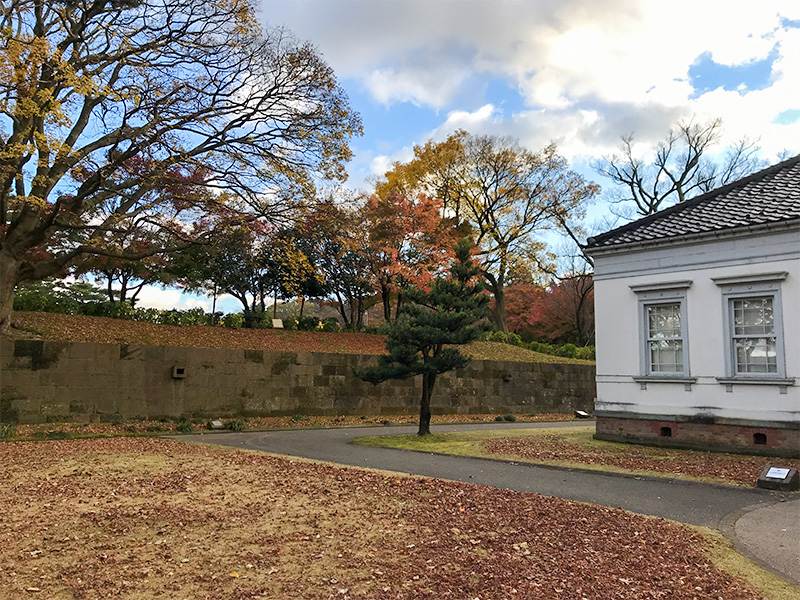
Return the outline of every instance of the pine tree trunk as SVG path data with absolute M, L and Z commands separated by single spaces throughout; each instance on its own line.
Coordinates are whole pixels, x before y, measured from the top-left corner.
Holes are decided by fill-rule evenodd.
M 0 333 L 5 333 L 10 327 L 12 322 L 14 293 L 15 287 L 19 273 L 20 261 L 0 252 Z
M 430 405 L 432 394 L 436 379 L 436 373 L 423 373 L 422 395 L 420 407 L 420 414 L 418 436 L 430 435 L 430 426 L 431 414 Z

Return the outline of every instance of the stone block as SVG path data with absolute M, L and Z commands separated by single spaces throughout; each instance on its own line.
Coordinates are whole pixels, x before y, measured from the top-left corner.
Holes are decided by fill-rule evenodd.
M 260 350 L 249 350 L 245 349 L 243 352 L 244 361 L 248 362 L 263 365 L 265 361 L 264 356 L 264 352 Z

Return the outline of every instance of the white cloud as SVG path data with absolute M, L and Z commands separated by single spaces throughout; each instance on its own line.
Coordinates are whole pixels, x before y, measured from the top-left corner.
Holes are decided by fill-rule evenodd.
M 207 311 L 210 311 L 212 303 L 210 299 L 205 299 L 198 296 L 184 294 L 180 290 L 170 289 L 165 289 L 154 286 L 144 286 L 137 298 L 137 306 L 145 308 L 154 308 L 166 310 L 173 309 L 187 309 L 200 307 Z
M 437 130 L 438 133 L 443 135 L 436 135 L 436 131 L 431 137 L 435 138 L 444 138 L 455 130 L 462 129 L 476 133 L 486 128 L 487 125 L 500 123 L 501 121 L 493 104 L 487 104 L 472 112 L 459 110 L 450 112 L 445 121 Z
M 797 125 L 776 125 L 772 121 L 796 99 L 800 83 L 800 29 L 783 27 L 782 19 L 800 20 L 800 3 L 795 0 L 673 0 L 568 0 L 545 2 L 478 0 L 463 2 L 340 0 L 269 1 L 261 2 L 272 23 L 284 22 L 301 37 L 313 40 L 340 76 L 356 79 L 379 102 L 387 106 L 400 101 L 450 111 L 433 135 L 442 136 L 459 127 L 478 133 L 512 134 L 533 147 L 555 140 L 567 156 L 602 154 L 615 146 L 621 134 L 633 132 L 644 145 L 657 142 L 677 118 L 724 119 L 727 143 L 746 135 L 759 138 L 769 155 L 798 142 Z M 695 97 L 688 70 L 700 56 L 708 56 L 719 64 L 739 67 L 762 59 L 777 52 L 769 88 L 753 91 L 712 90 Z M 459 93 L 477 77 L 505 80 L 519 90 L 527 109 L 505 115 L 494 108 L 459 107 Z M 373 171 L 389 160 L 377 155 L 370 163 Z

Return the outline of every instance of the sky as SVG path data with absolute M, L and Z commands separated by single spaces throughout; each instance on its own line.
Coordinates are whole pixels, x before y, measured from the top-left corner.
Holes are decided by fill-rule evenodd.
M 394 162 L 411 159 L 414 145 L 441 140 L 459 128 L 475 134 L 510 135 L 535 152 L 553 141 L 575 170 L 607 189 L 611 186 L 590 167 L 591 161 L 614 152 L 622 135 L 634 134 L 636 151 L 645 155 L 679 119 L 706 122 L 719 116 L 724 126 L 720 149 L 745 137 L 759 142 L 763 157 L 775 163 L 780 152 L 800 153 L 800 0 L 545 0 L 254 0 L 266 27 L 286 27 L 298 40 L 311 42 L 330 65 L 363 121 L 364 135 L 352 141 L 354 157 L 348 166 L 348 187 L 369 191 L 370 183 Z M 142 297 L 142 305 L 187 307 L 204 301 L 153 288 Z M 596 217 L 607 210 L 602 194 L 589 214 Z

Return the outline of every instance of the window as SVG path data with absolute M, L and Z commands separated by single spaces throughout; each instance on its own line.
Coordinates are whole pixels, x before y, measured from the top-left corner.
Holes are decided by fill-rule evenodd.
M 733 343 L 736 374 L 763 373 L 777 373 L 777 356 L 776 345 L 777 341 L 774 324 L 774 298 L 770 296 L 749 298 L 731 299 L 731 312 L 733 319 Z
M 648 370 L 653 373 L 680 373 L 684 372 L 683 361 L 683 339 L 681 331 L 681 303 L 676 303 L 646 305 L 648 328 L 647 336 Z
M 634 285 L 629 287 L 638 295 L 640 315 L 640 364 L 641 380 L 685 380 L 689 378 L 686 302 L 686 289 L 691 285 L 691 281 L 677 281 L 656 284 Z M 643 390 L 645 385 L 642 381 Z
M 767 382 L 771 380 L 779 381 L 786 377 L 782 336 L 781 283 L 787 276 L 786 272 L 732 277 L 713 278 L 722 291 L 724 326 L 727 339 L 726 363 L 726 377 L 718 378 L 723 384 L 738 380 Z

